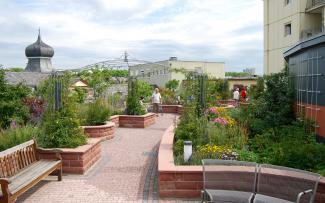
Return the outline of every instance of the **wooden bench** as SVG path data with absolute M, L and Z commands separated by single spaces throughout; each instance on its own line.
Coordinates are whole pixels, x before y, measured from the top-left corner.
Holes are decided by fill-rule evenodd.
M 53 173 L 58 176 L 58 180 L 61 181 L 62 179 L 62 162 L 59 149 L 56 152 L 56 156 L 57 160 L 49 160 L 39 159 L 38 152 L 42 151 L 46 151 L 45 149 L 37 148 L 36 143 L 33 139 L 29 141 L 4 151 L 0 152 L 0 184 L 1 188 L 0 193 L 0 203 L 9 203 L 14 202 L 17 198 L 19 196 L 35 185 L 43 179 Z

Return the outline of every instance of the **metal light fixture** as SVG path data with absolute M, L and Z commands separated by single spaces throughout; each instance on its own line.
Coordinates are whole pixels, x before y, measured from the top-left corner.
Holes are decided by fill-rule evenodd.
M 187 162 L 188 162 L 192 155 L 192 142 L 190 141 L 184 141 L 184 161 Z

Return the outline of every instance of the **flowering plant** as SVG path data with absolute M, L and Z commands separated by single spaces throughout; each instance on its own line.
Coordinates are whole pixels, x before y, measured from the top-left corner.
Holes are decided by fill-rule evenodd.
M 206 144 L 206 145 L 199 147 L 198 152 L 205 158 L 219 159 L 228 160 L 237 160 L 238 158 L 238 153 L 235 152 L 231 147 L 225 146 L 219 146 L 210 144 Z
M 225 126 L 231 126 L 231 127 L 235 125 L 236 124 L 235 120 L 228 115 L 227 110 L 226 108 L 222 107 L 211 107 L 206 110 L 206 113 L 209 121 L 211 121 L 211 122 Z

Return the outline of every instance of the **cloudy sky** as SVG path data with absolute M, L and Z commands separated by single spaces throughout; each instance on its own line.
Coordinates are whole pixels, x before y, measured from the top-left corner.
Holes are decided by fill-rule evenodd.
M 225 62 L 227 71 L 240 71 L 247 67 L 255 67 L 258 73 L 262 73 L 263 61 L 263 1 L 258 0 L 127 0 L 0 0 L 0 63 L 7 67 L 25 67 L 27 60 L 24 54 L 25 47 L 36 40 L 39 26 L 40 27 L 43 41 L 55 48 L 55 54 L 52 60 L 53 65 L 58 68 L 76 68 L 108 59 L 120 57 L 125 50 L 133 58 L 150 61 L 166 60 L 171 56 L 176 56 L 180 59 L 188 60 L 221 61 Z

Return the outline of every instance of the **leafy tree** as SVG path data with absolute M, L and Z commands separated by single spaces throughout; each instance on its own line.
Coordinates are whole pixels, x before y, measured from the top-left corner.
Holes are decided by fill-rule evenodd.
M 250 76 L 250 74 L 245 72 L 226 72 L 225 75 L 227 77 L 241 77 Z
M 151 97 L 153 90 L 151 89 L 153 89 L 150 85 L 150 84 L 146 82 L 141 80 L 137 80 L 138 94 L 138 95 L 143 97 L 147 100 Z
M 174 91 L 178 88 L 179 84 L 179 81 L 175 79 L 168 81 L 165 86 L 167 88 L 173 91 Z
M 12 67 L 14 68 L 10 68 L 6 69 L 6 71 L 11 72 L 22 72 L 25 70 L 23 68 L 17 67 Z
M 0 127 L 3 128 L 7 128 L 13 120 L 14 120 L 19 123 L 25 123 L 27 120 L 29 116 L 29 109 L 23 103 L 23 99 L 27 97 L 31 92 L 30 88 L 22 84 L 14 85 L 10 85 L 6 83 L 5 78 L 5 74 L 4 70 L 0 70 Z
M 84 103 L 85 100 L 87 95 L 87 90 L 81 87 L 75 87 L 74 90 L 74 95 L 76 98 L 78 103 Z
M 111 74 L 109 70 L 102 70 L 98 68 L 95 67 L 90 70 L 85 70 L 79 73 L 80 78 L 88 82 L 89 87 L 93 88 L 95 97 L 98 97 L 105 92 L 111 81 Z

